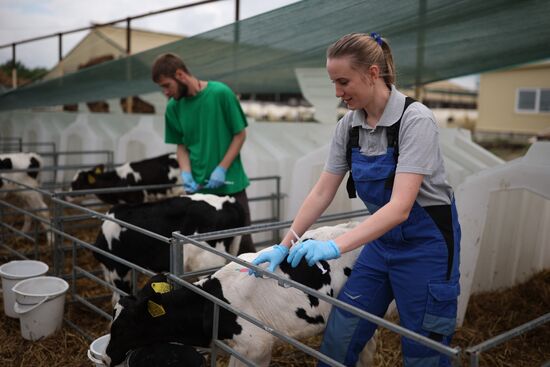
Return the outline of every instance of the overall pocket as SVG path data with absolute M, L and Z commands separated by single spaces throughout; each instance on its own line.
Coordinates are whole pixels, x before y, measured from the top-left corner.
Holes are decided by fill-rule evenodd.
M 432 281 L 428 283 L 428 295 L 425 313 L 422 328 L 427 331 L 446 336 L 451 335 L 454 331 L 456 326 L 457 304 L 457 300 L 459 293 L 459 284 L 457 280 L 451 281 Z

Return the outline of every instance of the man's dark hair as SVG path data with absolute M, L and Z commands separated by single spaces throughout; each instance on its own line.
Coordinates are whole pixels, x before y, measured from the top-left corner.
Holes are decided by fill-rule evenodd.
M 166 53 L 161 55 L 157 57 L 153 64 L 152 69 L 152 80 L 157 84 L 161 76 L 173 78 L 175 75 L 177 70 L 180 69 L 188 74 L 190 74 L 187 67 L 184 63 L 179 57 L 175 55 L 170 53 Z

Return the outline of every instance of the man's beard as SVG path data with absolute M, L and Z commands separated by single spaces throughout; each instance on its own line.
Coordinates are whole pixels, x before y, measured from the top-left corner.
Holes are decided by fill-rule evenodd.
M 183 98 L 189 97 L 189 90 L 187 85 L 176 79 L 175 80 L 178 86 L 178 93 L 177 98 L 173 98 L 179 101 L 182 97 Z

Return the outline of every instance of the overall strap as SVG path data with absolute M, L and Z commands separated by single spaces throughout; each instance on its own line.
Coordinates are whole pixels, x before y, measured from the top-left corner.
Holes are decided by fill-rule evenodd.
M 387 147 L 394 147 L 394 154 L 395 163 L 397 164 L 399 153 L 399 135 L 400 125 L 404 114 L 407 109 L 412 103 L 417 102 L 412 98 L 407 96 L 405 100 L 403 111 L 398 121 L 394 124 L 390 126 L 386 129 Z M 393 186 L 395 175 L 394 171 L 393 174 L 386 180 L 385 187 L 388 188 L 392 188 Z
M 412 98 L 407 96 L 405 100 L 403 111 L 398 121 L 394 124 L 388 127 L 386 131 L 387 143 L 387 147 L 394 147 L 394 155 L 396 162 L 399 154 L 399 147 L 398 140 L 400 125 L 403 116 L 406 110 L 412 103 L 417 101 Z
M 359 132 L 360 126 L 355 126 L 350 129 L 349 136 L 346 148 L 346 159 L 349 169 L 348 179 L 346 184 L 346 188 L 348 193 L 349 198 L 356 198 L 356 191 L 354 182 L 352 177 L 351 170 L 352 148 L 359 148 Z

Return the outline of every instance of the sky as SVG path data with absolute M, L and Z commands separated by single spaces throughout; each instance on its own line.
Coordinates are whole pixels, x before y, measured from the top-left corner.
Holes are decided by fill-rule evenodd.
M 194 3 L 199 0 L 16 0 L 0 0 L 0 46 L 27 39 L 88 26 L 94 23 L 101 23 L 185 4 Z M 192 36 L 233 22 L 235 17 L 235 0 L 223 0 L 216 2 L 132 21 L 132 27 L 154 31 Z M 24 44 L 16 47 L 16 58 L 29 68 L 41 67 L 51 68 L 58 62 L 58 38 L 49 39 Z M 240 0 L 240 20 L 293 3 L 299 0 Z M 68 53 L 88 32 L 84 31 L 63 37 L 63 54 Z M 470 89 L 477 89 L 478 76 L 470 76 L 452 80 Z M 0 48 L 0 64 L 12 59 L 12 47 Z

